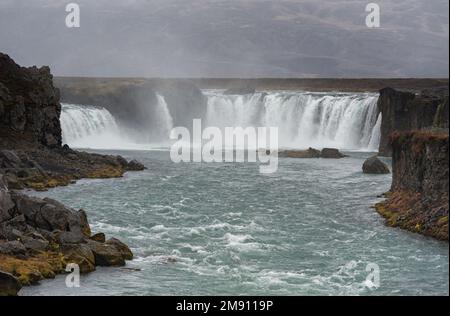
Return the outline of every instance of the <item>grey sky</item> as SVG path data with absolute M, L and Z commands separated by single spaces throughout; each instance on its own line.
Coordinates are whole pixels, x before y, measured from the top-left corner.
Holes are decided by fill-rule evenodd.
M 449 77 L 449 0 L 229 0 L 76 0 L 72 1 L 50 0 L 0 0 L 0 51 L 8 53 L 18 62 L 25 65 L 50 65 L 56 75 L 175 77 Z M 65 27 L 65 4 L 76 1 L 81 7 L 81 29 L 69 29 Z M 365 5 L 371 1 L 381 5 L 381 29 L 368 29 L 365 24 Z

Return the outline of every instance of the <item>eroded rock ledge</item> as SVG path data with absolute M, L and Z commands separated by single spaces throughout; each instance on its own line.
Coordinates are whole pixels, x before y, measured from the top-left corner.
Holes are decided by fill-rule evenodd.
M 393 181 L 391 190 L 387 195 L 387 200 L 376 205 L 377 211 L 386 218 L 386 223 L 391 226 L 398 227 L 442 240 L 449 240 L 448 222 L 449 204 L 449 137 L 448 130 L 423 130 L 415 131 L 394 133 L 391 137 L 391 143 L 393 151 L 392 163 L 393 167 Z

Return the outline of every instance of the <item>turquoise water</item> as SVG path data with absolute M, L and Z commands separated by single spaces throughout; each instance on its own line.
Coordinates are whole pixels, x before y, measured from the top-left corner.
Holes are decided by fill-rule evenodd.
M 173 164 L 167 151 L 118 152 L 129 158 L 135 158 L 145 163 L 149 170 L 137 173 L 128 173 L 123 179 L 95 180 L 83 180 L 74 185 L 54 189 L 48 192 L 32 194 L 52 197 L 72 207 L 85 209 L 94 232 L 101 231 L 124 240 L 134 251 L 136 259 L 123 268 L 104 268 L 81 278 L 81 288 L 70 289 L 65 286 L 64 276 L 21 291 L 22 295 L 326 295 L 436 295 L 449 293 L 449 244 L 384 226 L 382 218 L 369 207 L 381 199 L 376 197 L 390 188 L 391 175 L 364 175 L 361 171 L 362 162 L 370 153 L 350 153 L 351 157 L 340 160 L 308 159 L 280 159 L 278 172 L 270 175 L 259 174 L 257 164 Z M 370 289 L 366 286 L 367 264 L 377 264 L 380 271 L 380 283 L 378 288 Z

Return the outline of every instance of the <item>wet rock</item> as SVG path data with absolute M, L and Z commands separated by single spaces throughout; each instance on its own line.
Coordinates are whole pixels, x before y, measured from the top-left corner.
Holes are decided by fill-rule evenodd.
M 95 258 L 94 254 L 91 250 L 87 244 L 81 244 L 77 245 L 63 245 L 61 249 L 64 255 L 67 264 L 73 263 L 77 264 L 80 268 L 80 272 L 84 274 L 91 272 L 95 270 Z
M 95 259 L 95 264 L 99 266 L 125 266 L 125 259 L 120 251 L 114 245 L 103 243 L 95 242 L 97 241 L 88 240 L 87 244 L 94 255 Z
M 8 273 L 1 271 L 0 272 L 0 296 L 17 296 L 18 293 L 22 287 L 22 286 L 18 280 L 12 275 Z
M 145 166 L 139 162 L 135 160 L 133 160 L 129 162 L 127 166 L 127 170 L 134 171 L 141 171 L 145 169 Z
M 376 156 L 367 159 L 364 163 L 362 168 L 364 173 L 369 174 L 387 174 L 391 173 L 389 167 Z
M 91 240 L 101 243 L 105 243 L 106 239 L 106 237 L 104 233 L 97 233 L 90 237 Z
M 313 148 L 310 148 L 306 150 L 283 150 L 278 153 L 278 157 L 283 158 L 320 158 L 321 154 L 322 153 L 318 150 Z
M 121 254 L 124 259 L 127 260 L 132 260 L 133 258 L 133 254 L 129 247 L 119 240 L 115 238 L 112 238 L 106 241 L 106 243 L 107 245 L 111 245 L 115 247 Z
M 342 158 L 347 157 L 347 156 L 341 153 L 338 149 L 334 148 L 323 148 L 321 152 L 321 158 L 330 159 L 338 159 Z

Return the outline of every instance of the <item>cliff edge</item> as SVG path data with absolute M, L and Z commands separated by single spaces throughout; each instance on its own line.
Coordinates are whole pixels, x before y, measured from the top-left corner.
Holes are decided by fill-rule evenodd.
M 381 133 L 379 152 L 380 156 L 392 156 L 392 148 L 390 140 L 391 134 L 395 132 L 418 130 L 431 127 L 448 128 L 449 124 L 448 109 L 448 97 L 449 95 L 448 86 L 431 88 L 417 92 L 402 91 L 389 88 L 381 89 L 378 104 L 378 108 L 382 116 Z
M 391 135 L 390 142 L 392 149 L 393 179 L 391 190 L 387 195 L 387 200 L 376 205 L 377 211 L 386 218 L 386 223 L 391 226 L 398 227 L 442 240 L 449 241 L 448 224 L 449 202 L 449 135 L 447 130 L 422 130 L 420 131 L 397 132 Z

